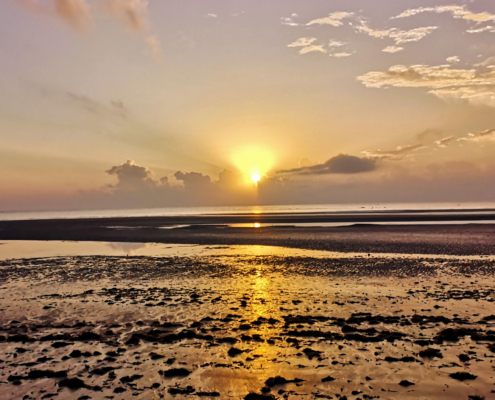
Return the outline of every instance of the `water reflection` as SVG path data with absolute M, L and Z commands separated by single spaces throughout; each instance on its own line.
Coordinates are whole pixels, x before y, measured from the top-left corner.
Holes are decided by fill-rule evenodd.
M 104 243 L 112 249 L 121 251 L 127 255 L 131 255 L 132 256 L 137 255 L 138 251 L 138 250 L 147 248 L 151 246 L 151 243 L 126 243 L 111 242 L 107 243 Z
M 177 257 L 206 256 L 210 255 L 219 256 L 273 256 L 296 257 L 331 258 L 375 257 L 382 258 L 406 258 L 476 260 L 480 259 L 487 260 L 494 260 L 495 256 L 464 256 L 442 255 L 409 254 L 379 253 L 370 254 L 366 253 L 348 253 L 290 248 L 274 246 L 244 245 L 214 246 L 155 243 L 129 243 L 54 241 L 0 241 L 0 260 L 19 258 L 33 258 L 79 256 L 128 256 Z

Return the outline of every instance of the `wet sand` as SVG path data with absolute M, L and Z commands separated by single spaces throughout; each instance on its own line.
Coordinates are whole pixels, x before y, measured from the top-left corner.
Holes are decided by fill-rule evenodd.
M 0 260 L 0 399 L 103 399 L 213 398 L 230 399 L 316 398 L 349 399 L 477 399 L 494 397 L 495 319 L 494 261 L 486 259 L 381 257 L 378 253 L 367 257 L 332 258 L 276 255 L 209 255 L 189 257 L 123 257 L 99 256 Z

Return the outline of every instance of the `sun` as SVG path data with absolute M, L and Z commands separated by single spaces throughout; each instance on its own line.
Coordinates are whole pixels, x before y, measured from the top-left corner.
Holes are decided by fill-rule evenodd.
M 259 174 L 255 174 L 251 175 L 251 181 L 255 183 L 258 183 L 259 182 L 261 178 Z
M 259 145 L 248 146 L 248 145 L 244 145 L 233 151 L 231 157 L 232 163 L 243 177 L 244 183 L 257 186 L 272 169 L 275 164 L 275 158 L 273 153 L 269 150 Z

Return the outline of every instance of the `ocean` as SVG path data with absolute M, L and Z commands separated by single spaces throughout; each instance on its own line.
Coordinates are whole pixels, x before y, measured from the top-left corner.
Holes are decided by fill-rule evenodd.
M 291 214 L 295 215 L 306 214 L 352 214 L 388 212 L 450 212 L 455 214 L 474 211 L 491 213 L 495 212 L 495 202 L 457 202 L 453 203 L 443 202 L 436 203 L 392 203 L 370 204 L 326 204 L 292 205 L 235 206 L 217 207 L 192 207 L 125 209 L 55 211 L 7 212 L 0 212 L 0 221 L 13 220 L 58 219 L 94 218 L 130 217 L 141 217 L 180 216 L 250 214 Z

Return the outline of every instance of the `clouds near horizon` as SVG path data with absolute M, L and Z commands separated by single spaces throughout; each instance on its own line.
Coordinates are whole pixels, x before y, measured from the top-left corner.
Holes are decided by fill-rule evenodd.
M 294 169 L 277 171 L 277 175 L 315 175 L 338 174 L 356 174 L 373 171 L 377 168 L 376 162 L 374 160 L 367 158 L 361 158 L 354 156 L 343 154 L 341 154 L 331 158 L 323 164 L 318 164 L 307 166 L 303 166 Z

